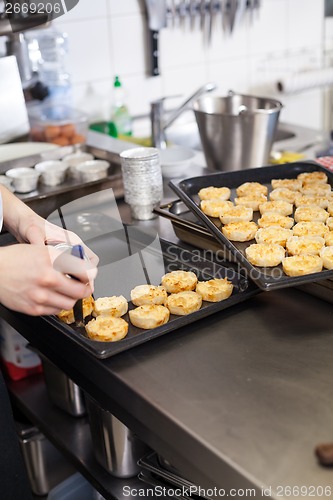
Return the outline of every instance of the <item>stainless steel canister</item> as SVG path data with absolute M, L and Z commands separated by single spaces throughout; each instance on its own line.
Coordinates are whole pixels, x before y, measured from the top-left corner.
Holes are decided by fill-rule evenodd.
M 275 135 L 282 104 L 277 100 L 261 97 L 238 94 L 231 91 L 226 97 L 208 96 L 202 97 L 195 102 L 193 107 L 208 168 L 215 171 L 231 171 L 263 166 L 268 163 L 270 153 Z
M 135 436 L 133 432 L 111 413 L 101 408 L 96 402 L 86 395 L 86 402 L 94 451 L 96 459 L 108 472 L 117 477 L 125 478 L 132 477 L 138 474 L 140 469 L 137 463 L 140 458 L 147 452 L 148 448 L 144 443 Z

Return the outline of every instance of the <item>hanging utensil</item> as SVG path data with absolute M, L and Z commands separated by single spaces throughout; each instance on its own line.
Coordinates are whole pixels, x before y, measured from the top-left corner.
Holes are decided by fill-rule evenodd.
M 229 0 L 230 4 L 229 22 L 230 32 L 231 33 L 232 33 L 235 25 L 236 16 L 238 8 L 238 0 Z
M 206 16 L 206 0 L 200 0 L 200 28 L 203 33 L 204 33 L 205 24 Z
M 159 67 L 159 60 L 158 62 L 159 54 L 159 32 L 162 28 L 166 27 L 167 19 L 167 11 L 166 0 L 145 0 L 147 10 L 148 20 L 150 39 L 151 63 L 151 69 L 150 73 L 152 76 L 156 76 L 160 74 Z
M 213 26 L 215 12 L 214 9 L 214 1 L 216 0 L 210 0 L 209 3 L 208 23 L 208 34 L 207 39 L 209 45 L 211 43 Z

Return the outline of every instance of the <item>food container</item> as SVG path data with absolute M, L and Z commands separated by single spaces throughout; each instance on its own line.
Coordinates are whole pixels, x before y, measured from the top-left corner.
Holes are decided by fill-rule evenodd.
M 68 164 L 69 169 L 69 173 L 72 178 L 78 179 L 80 176 L 79 172 L 78 172 L 76 167 L 81 164 L 87 161 L 93 160 L 94 156 L 90 153 L 83 152 L 79 151 L 76 152 L 65 156 L 64 156 L 63 160 Z
M 39 352 L 42 362 L 46 386 L 49 397 L 53 404 L 70 415 L 76 417 L 82 416 L 86 414 L 86 407 L 85 405 L 84 394 L 80 387 L 77 385 L 62 371 L 47 358 Z
M 36 141 L 47 142 L 63 146 L 85 143 L 88 127 L 87 117 L 79 111 L 69 107 L 57 105 L 54 106 L 48 105 L 33 107 L 28 112 L 31 130 L 30 131 L 31 140 Z
M 55 160 L 51 161 L 44 161 L 39 163 L 35 165 L 35 169 L 41 174 L 41 179 L 44 184 L 48 186 L 56 186 L 60 184 L 65 180 L 66 172 L 68 168 L 68 164 L 65 162 L 60 160 L 58 161 Z
M 36 190 L 40 173 L 33 168 L 23 167 L 14 168 L 9 170 L 5 173 L 8 178 L 11 179 L 14 190 L 19 193 L 27 193 Z
M 132 431 L 113 415 L 109 412 L 101 408 L 96 402 L 86 395 L 86 401 L 89 421 L 95 456 L 100 465 L 113 475 L 117 477 L 125 478 L 132 477 L 138 474 L 140 469 L 137 463 L 140 458 L 142 458 L 148 449 L 147 445 L 137 438 Z
M 74 468 L 43 434 L 36 427 L 29 423 L 16 421 L 15 425 L 30 485 L 32 492 L 36 495 L 45 495 L 53 488 L 75 472 Z
M 76 171 L 78 172 L 80 177 L 83 182 L 89 182 L 99 180 L 107 177 L 108 169 L 110 165 L 108 161 L 102 160 L 89 160 L 91 161 L 86 161 L 80 164 L 76 167 Z
M 179 177 L 185 174 L 190 167 L 195 156 L 195 152 L 190 149 L 179 146 L 173 146 L 159 151 L 161 166 L 162 176 L 168 178 Z

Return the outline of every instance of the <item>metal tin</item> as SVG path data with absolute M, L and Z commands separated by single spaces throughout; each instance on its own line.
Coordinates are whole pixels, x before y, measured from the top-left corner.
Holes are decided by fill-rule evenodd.
M 132 431 L 111 413 L 103 409 L 93 400 L 87 395 L 86 400 L 94 452 L 97 461 L 109 472 L 116 477 L 127 478 L 132 477 L 138 474 L 140 470 L 137 462 L 146 453 L 148 449 L 147 445 L 137 438 Z

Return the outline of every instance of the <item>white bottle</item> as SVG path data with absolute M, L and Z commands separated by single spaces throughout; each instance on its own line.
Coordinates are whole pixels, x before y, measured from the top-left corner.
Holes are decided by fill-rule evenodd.
M 113 101 L 111 120 L 116 130 L 117 137 L 126 136 L 132 136 L 132 126 L 130 114 L 127 106 L 125 102 L 125 95 L 124 90 L 118 76 L 115 76 L 114 84 Z

